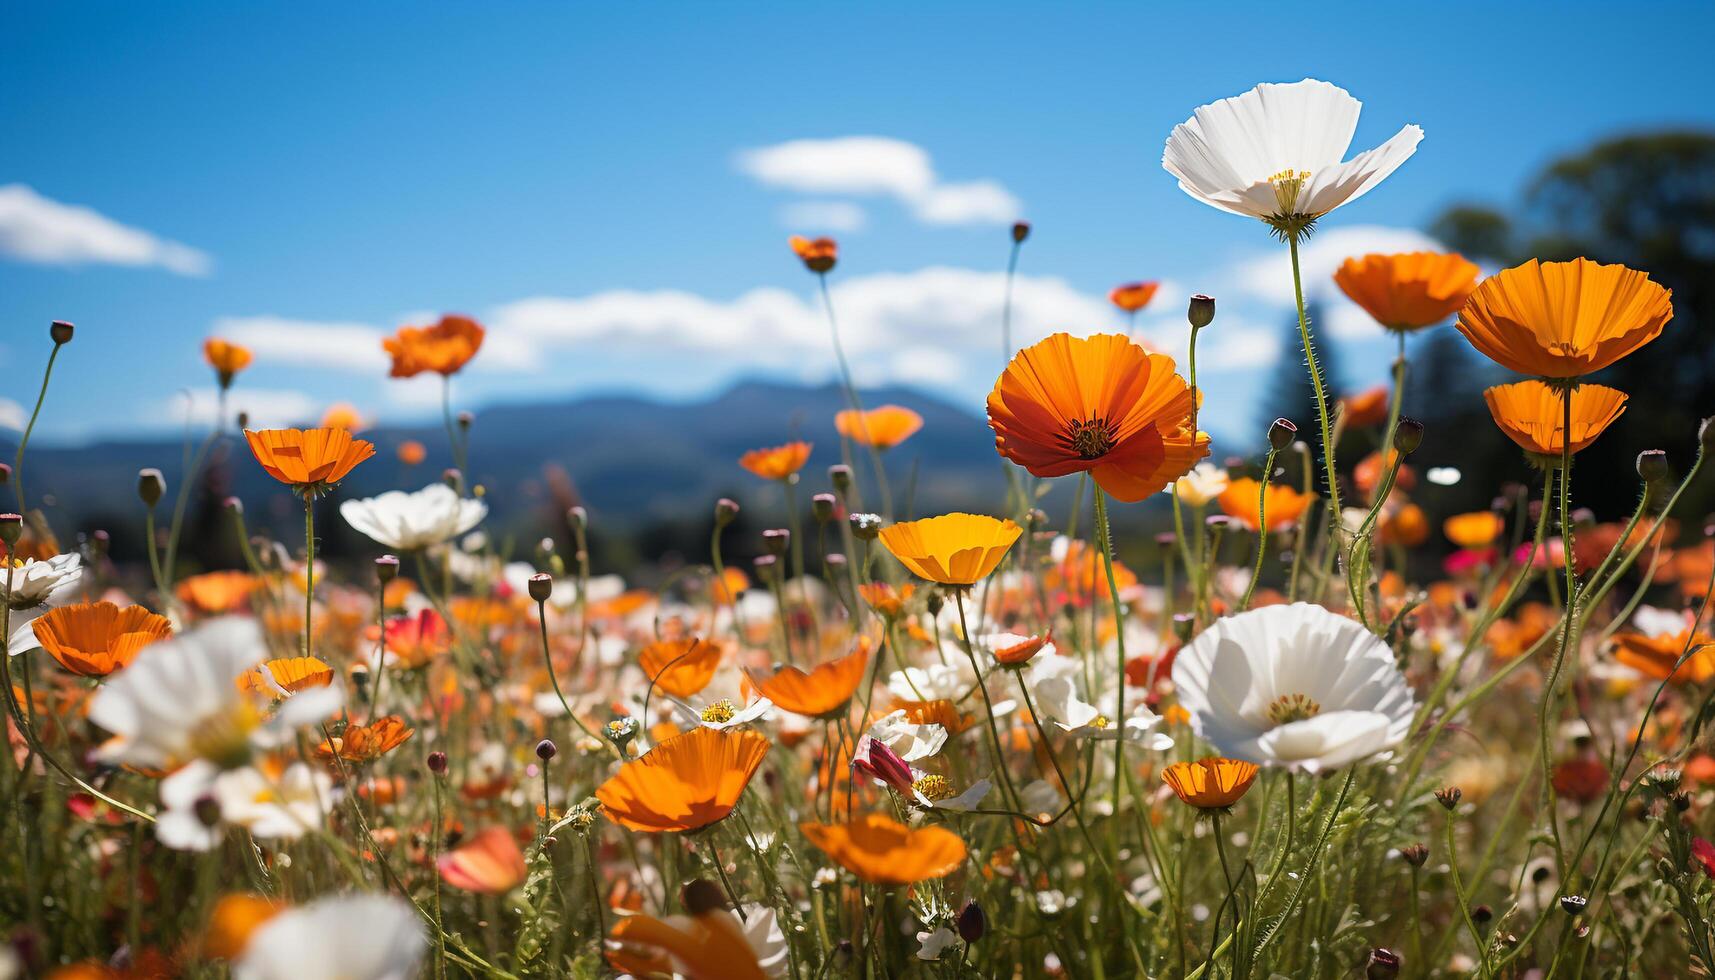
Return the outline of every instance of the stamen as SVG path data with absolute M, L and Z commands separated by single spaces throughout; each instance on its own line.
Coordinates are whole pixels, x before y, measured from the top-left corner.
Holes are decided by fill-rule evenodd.
M 1069 422 L 1066 438 L 1072 448 L 1082 459 L 1089 460 L 1100 458 L 1112 450 L 1117 441 L 1116 435 L 1109 421 L 1100 417 L 1094 419 Z
M 1269 720 L 1278 726 L 1315 717 L 1320 711 L 1320 704 L 1306 695 L 1300 694 L 1291 694 L 1278 698 L 1268 706 L 1266 713 Z
M 700 714 L 701 720 L 708 723 L 723 724 L 732 720 L 737 713 L 736 707 L 730 699 L 721 699 L 705 707 Z

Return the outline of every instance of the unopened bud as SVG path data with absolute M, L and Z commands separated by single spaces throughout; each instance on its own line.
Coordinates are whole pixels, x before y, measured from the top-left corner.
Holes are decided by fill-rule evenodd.
M 17 542 L 21 536 L 22 528 L 22 519 L 21 515 L 13 513 L 0 514 L 0 542 L 4 543 L 9 547 Z
M 812 496 L 811 500 L 812 510 L 812 515 L 819 524 L 826 524 L 833 518 L 837 503 L 837 498 L 832 493 L 819 493 Z
M 853 482 L 852 468 L 844 464 L 834 464 L 828 468 L 828 475 L 830 482 L 837 492 L 843 495 L 849 491 Z
M 468 431 L 472 426 L 474 419 L 474 415 L 469 411 L 461 411 L 457 417 L 457 424 L 461 431 Z
M 938 591 L 933 591 L 928 594 L 925 604 L 926 609 L 931 617 L 938 616 L 943 608 L 945 601 L 944 595 Z
M 1666 453 L 1661 450 L 1647 450 L 1638 454 L 1636 462 L 1637 472 L 1640 478 L 1646 482 L 1655 482 L 1667 480 L 1669 476 L 1669 469 Z
M 777 556 L 770 554 L 765 554 L 753 559 L 753 567 L 759 578 L 772 583 L 780 573 L 779 560 Z
M 247 411 L 241 410 L 236 416 L 235 421 L 237 428 L 241 430 L 247 429 L 249 425 L 249 416 Z
M 50 324 L 50 336 L 55 345 L 64 345 L 72 340 L 75 329 L 71 322 L 55 320 Z
M 442 478 L 442 482 L 449 487 L 457 491 L 461 489 L 462 481 L 462 473 L 458 468 L 450 467 L 443 471 Z
M 389 554 L 378 557 L 374 562 L 378 581 L 384 584 L 392 582 L 399 573 L 401 565 L 400 560 L 395 556 Z
M 557 753 L 557 746 L 552 739 L 543 738 L 536 746 L 535 751 L 537 758 L 545 762 L 551 760 Z
M 8 464 L 0 463 L 0 486 L 4 486 L 9 483 L 12 473 L 12 467 Z
M 740 511 L 740 505 L 735 501 L 729 498 L 722 498 L 717 501 L 715 508 L 715 519 L 717 526 L 724 527 L 731 524 L 737 517 Z
M 1423 843 L 1414 843 L 1400 849 L 1401 857 L 1409 864 L 1414 867 L 1421 867 L 1426 863 L 1429 853 L 1428 849 Z
M 1371 950 L 1365 974 L 1367 980 L 1388 980 L 1399 975 L 1403 961 L 1396 952 L 1380 947 Z
M 846 567 L 848 563 L 847 557 L 841 553 L 830 553 L 825 556 L 824 560 L 832 571 L 836 573 L 842 572 Z
M 244 511 L 242 500 L 236 496 L 227 496 L 223 502 L 223 506 L 229 511 L 241 516 Z
M 1491 920 L 1493 916 L 1493 908 L 1486 904 L 1479 904 L 1471 910 L 1471 918 L 1478 924 L 1484 924 Z
M 1268 434 L 1268 440 L 1273 451 L 1280 452 L 1287 450 L 1296 439 L 1298 431 L 1296 425 L 1288 419 L 1282 418 L 1277 418 L 1270 427 Z
M 547 573 L 536 573 L 529 578 L 527 586 L 530 598 L 539 604 L 544 603 L 550 598 L 553 587 L 553 577 Z
M 1028 238 L 1031 231 L 1031 223 L 1024 221 L 1017 221 L 1012 225 L 1011 232 L 1012 240 L 1016 243 L 1022 243 Z
M 681 896 L 685 909 L 693 916 L 726 911 L 732 906 L 728 897 L 718 885 L 705 879 L 695 879 L 685 885 Z
M 873 541 L 878 537 L 882 526 L 882 520 L 879 515 L 865 513 L 850 514 L 849 523 L 853 534 L 857 539 L 865 541 Z
M 987 925 L 986 915 L 977 900 L 973 899 L 966 902 L 959 912 L 957 918 L 957 931 L 961 939 L 968 943 L 976 942 L 985 936 Z
M 779 557 L 785 554 L 790 543 L 790 531 L 782 528 L 763 530 L 761 535 L 764 548 L 768 554 Z
M 1699 440 L 1702 451 L 1706 453 L 1715 453 L 1715 416 L 1702 420 L 1699 429 Z
M 580 505 L 568 509 L 567 518 L 569 525 L 574 529 L 581 532 L 588 528 L 588 517 L 586 508 Z
M 1195 294 L 1190 298 L 1187 315 L 1189 322 L 1193 329 L 1200 329 L 1209 325 L 1215 317 L 1215 301 L 1213 297 L 1203 294 Z
M 1435 797 L 1447 811 L 1452 811 L 1458 804 L 1462 797 L 1462 791 L 1456 787 L 1446 787 L 1435 791 Z
M 1408 455 L 1417 450 L 1421 444 L 1424 432 L 1424 426 L 1420 421 L 1407 417 L 1402 417 L 1397 424 L 1394 435 L 1394 448 L 1402 455 Z
M 144 502 L 147 507 L 153 508 L 165 493 L 165 483 L 164 478 L 160 470 L 155 468 L 145 468 L 139 471 L 138 480 L 138 491 L 140 499 Z
M 1174 632 L 1181 643 L 1189 641 L 1195 626 L 1195 617 L 1188 613 L 1179 613 L 1174 615 L 1172 623 Z
M 443 751 L 437 750 L 429 753 L 426 762 L 427 768 L 434 774 L 438 776 L 445 775 L 448 768 L 447 754 Z

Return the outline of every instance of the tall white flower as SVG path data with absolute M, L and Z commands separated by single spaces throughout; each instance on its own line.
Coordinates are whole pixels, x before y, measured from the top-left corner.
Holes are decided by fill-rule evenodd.
M 1182 706 L 1191 714 L 1194 730 L 1223 755 L 1267 765 L 1287 766 L 1315 772 L 1343 766 L 1397 747 L 1408 735 L 1416 704 L 1389 646 L 1360 624 L 1311 603 L 1267 607 L 1219 619 L 1183 649 L 1175 659 L 1172 673 Z
M 1283 234 L 1296 234 L 1316 219 L 1371 190 L 1413 154 L 1423 135 L 1419 126 L 1407 125 L 1384 144 L 1342 162 L 1354 135 L 1362 104 L 1343 89 L 1323 81 L 1306 79 L 1290 84 L 1262 83 L 1248 92 L 1200 107 L 1191 118 L 1175 127 L 1166 144 L 1162 163 L 1187 194 L 1216 208 L 1268 222 Z
M 410 980 L 415 977 L 428 942 L 420 917 L 408 902 L 390 896 L 360 894 L 323 899 L 276 915 L 255 931 L 232 970 L 236 980 Z
M 390 491 L 374 497 L 343 502 L 339 511 L 349 525 L 383 546 L 402 551 L 409 551 L 437 545 L 472 529 L 487 515 L 487 505 L 480 500 L 462 499 L 456 491 L 440 482 L 414 492 Z
M 31 625 L 34 620 L 54 608 L 67 604 L 74 598 L 83 573 L 81 558 L 76 554 L 61 554 L 46 560 L 28 559 L 10 570 L 11 586 L 7 587 L 7 572 L 4 564 L 0 564 L 0 602 L 9 607 L 12 632 L 7 642 L 7 651 L 13 655 L 40 647 Z

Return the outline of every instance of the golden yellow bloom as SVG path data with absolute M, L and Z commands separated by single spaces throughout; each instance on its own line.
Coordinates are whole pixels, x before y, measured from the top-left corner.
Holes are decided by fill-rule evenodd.
M 1473 549 L 1486 547 L 1494 542 L 1504 529 L 1504 520 L 1492 511 L 1480 511 L 1454 515 L 1444 520 L 1443 531 L 1449 540 L 1462 548 Z
M 229 387 L 234 377 L 252 362 L 252 352 L 243 346 L 217 338 L 208 338 L 204 343 L 203 350 L 205 359 L 216 372 L 221 388 Z
M 1539 381 L 1532 380 L 1485 389 L 1484 395 L 1494 421 L 1506 435 L 1539 462 L 1552 464 L 1562 456 L 1565 439 L 1565 393 Z M 1600 385 L 1584 384 L 1571 391 L 1571 452 L 1576 453 L 1589 445 L 1625 411 L 1626 393 Z
M 1541 378 L 1578 378 L 1603 369 L 1656 338 L 1673 314 L 1671 291 L 1652 281 L 1646 274 L 1620 265 L 1603 265 L 1581 258 L 1568 262 L 1528 262 L 1490 277 L 1477 287 L 1460 314 L 1456 325 L 1477 350 L 1507 369 Z
M 880 540 L 890 553 L 919 577 L 945 585 L 969 587 L 993 572 L 1023 530 L 1014 522 L 980 515 L 954 513 L 889 526 L 880 532 Z
M 1223 809 L 1231 806 L 1248 791 L 1258 772 L 1258 766 L 1247 761 L 1214 757 L 1192 762 L 1181 762 L 1170 765 L 1162 773 L 1164 781 L 1170 786 L 1181 801 L 1201 809 Z
M 354 439 L 349 431 L 342 429 L 309 429 L 245 430 L 245 436 L 256 459 L 271 476 L 305 496 L 319 495 L 336 485 L 358 464 L 374 455 L 374 445 L 366 441 Z
M 445 315 L 434 326 L 424 327 L 401 326 L 394 336 L 383 340 L 383 348 L 392 359 L 391 377 L 408 378 L 424 372 L 431 372 L 449 376 L 457 372 L 477 354 L 485 338 L 485 329 L 472 318 L 456 315 Z

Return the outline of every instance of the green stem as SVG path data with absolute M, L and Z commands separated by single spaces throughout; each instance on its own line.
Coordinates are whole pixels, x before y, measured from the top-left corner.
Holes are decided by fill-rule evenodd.
M 1332 517 L 1329 524 L 1330 546 L 1334 545 L 1339 536 L 1340 503 L 1336 464 L 1336 455 L 1331 433 L 1331 424 L 1324 382 L 1316 359 L 1303 292 L 1298 243 L 1299 235 L 1293 234 L 1288 236 L 1299 330 L 1308 369 L 1315 393 Z
M 1271 444 L 1259 484 L 1258 539 L 1253 574 L 1240 603 L 1239 612 L 1247 610 L 1251 602 L 1257 583 L 1261 576 L 1268 538 L 1269 529 L 1266 517 L 1267 490 L 1274 468 L 1277 451 Z
M 19 515 L 27 513 L 22 461 L 38 417 L 43 406 L 57 356 L 63 344 L 56 342 L 48 360 L 37 399 L 27 424 L 22 433 L 13 464 L 12 480 L 14 484 Z

